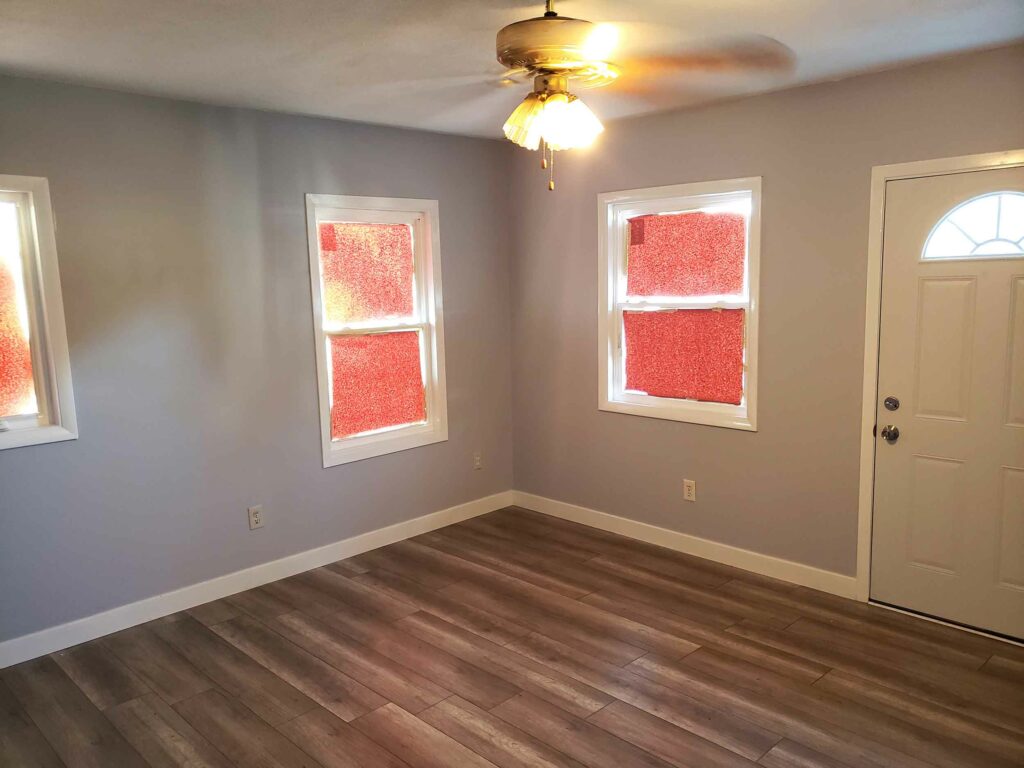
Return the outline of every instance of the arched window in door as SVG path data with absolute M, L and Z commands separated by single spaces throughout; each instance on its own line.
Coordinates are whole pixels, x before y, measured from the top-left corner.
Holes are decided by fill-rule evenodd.
M 1013 191 L 1001 191 L 988 193 L 970 199 L 954 207 L 942 217 L 929 234 L 921 257 L 926 260 L 935 259 L 999 258 L 1024 256 L 1024 193 Z

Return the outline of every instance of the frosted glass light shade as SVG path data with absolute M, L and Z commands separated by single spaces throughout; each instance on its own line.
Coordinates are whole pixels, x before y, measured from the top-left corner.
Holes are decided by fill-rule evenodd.
M 539 93 L 530 93 L 518 106 L 509 117 L 502 128 L 506 138 L 520 146 L 532 150 L 538 150 L 541 137 L 539 117 L 544 109 L 544 101 Z
M 510 116 L 504 126 L 504 134 L 513 142 L 528 149 L 535 150 L 539 148 L 541 139 L 553 150 L 559 151 L 589 146 L 604 129 L 598 118 L 581 100 L 566 93 L 556 92 L 546 96 L 536 93 L 529 94 Z

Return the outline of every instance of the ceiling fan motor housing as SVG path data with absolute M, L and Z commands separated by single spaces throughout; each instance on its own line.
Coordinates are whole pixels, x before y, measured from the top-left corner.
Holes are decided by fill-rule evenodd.
M 535 74 L 563 74 L 574 79 L 582 87 L 597 87 L 611 82 L 619 75 L 616 67 L 608 62 L 595 60 L 590 47 L 596 25 L 586 20 L 550 15 L 525 20 L 508 25 L 498 32 L 496 40 L 497 60 L 509 69 L 524 69 Z

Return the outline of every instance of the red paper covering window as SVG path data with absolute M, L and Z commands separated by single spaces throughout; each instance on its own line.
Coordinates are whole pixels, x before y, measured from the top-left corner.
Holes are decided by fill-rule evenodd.
M 743 290 L 746 243 L 746 219 L 742 214 L 691 212 L 682 214 L 646 215 L 629 219 L 629 240 L 627 260 L 627 293 L 631 296 L 692 296 L 741 294 Z
M 24 291 L 20 272 L 19 241 L 15 206 L 7 204 L 0 209 L 0 418 L 37 413 L 29 335 L 24 314 Z
M 626 354 L 625 359 L 626 389 L 658 397 L 679 398 L 739 405 L 743 396 L 743 359 L 745 311 L 741 309 L 712 310 L 708 309 L 645 312 L 627 311 L 623 313 Z
M 378 334 L 334 336 L 329 339 L 332 370 L 332 405 L 331 409 L 332 439 L 340 439 L 372 430 L 426 421 L 425 392 L 420 363 L 420 334 L 416 330 Z
M 390 317 L 408 317 L 414 313 L 414 259 L 411 227 L 404 224 L 320 223 L 319 229 L 321 266 L 325 324 L 330 325 L 375 320 Z

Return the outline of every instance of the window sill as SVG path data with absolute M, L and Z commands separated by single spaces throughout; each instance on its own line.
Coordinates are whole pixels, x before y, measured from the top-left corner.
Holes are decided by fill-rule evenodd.
M 645 396 L 628 396 L 632 400 L 600 400 L 598 410 L 645 417 L 755 432 L 757 431 L 756 422 L 748 413 L 748 409 L 746 405 L 736 406 L 714 403 L 675 401 Z
M 323 447 L 324 468 L 331 467 L 441 442 L 448 441 L 447 425 L 437 424 L 425 424 L 394 431 L 352 438 L 341 441 L 328 441 Z
M 77 432 L 58 425 L 41 426 L 14 428 L 0 432 L 0 450 L 78 439 Z

